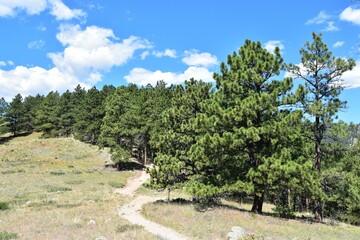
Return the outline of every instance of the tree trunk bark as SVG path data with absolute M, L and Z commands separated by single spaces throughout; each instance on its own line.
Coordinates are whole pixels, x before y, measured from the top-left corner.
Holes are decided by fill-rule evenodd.
M 255 194 L 254 197 L 253 205 L 251 211 L 257 213 L 262 213 L 262 210 L 264 198 L 264 193 L 262 193 L 261 196 L 259 196 Z
M 287 198 L 288 202 L 288 209 L 291 210 L 291 191 L 289 187 L 287 190 L 287 194 L 288 200 Z
M 170 194 L 171 190 L 168 186 L 168 191 L 167 202 L 170 203 Z
M 145 144 L 144 151 L 144 165 L 148 164 L 147 163 L 147 147 Z
M 320 117 L 316 116 L 315 121 L 315 161 L 314 166 L 318 173 L 320 174 L 321 170 L 321 146 L 322 136 L 322 132 L 320 124 Z M 315 205 L 314 209 L 315 219 L 320 222 L 322 221 L 323 217 L 323 212 L 322 207 L 323 205 L 320 199 L 316 199 L 315 201 Z

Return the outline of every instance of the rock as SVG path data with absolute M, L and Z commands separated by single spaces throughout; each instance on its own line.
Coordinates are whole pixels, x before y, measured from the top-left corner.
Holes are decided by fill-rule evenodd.
M 90 220 L 88 224 L 89 225 L 95 226 L 96 225 L 96 221 L 94 220 Z
M 107 238 L 103 236 L 102 236 L 95 238 L 95 240 L 107 240 Z
M 228 240 L 238 240 L 244 238 L 246 235 L 245 230 L 242 228 L 238 226 L 233 226 L 235 227 L 232 227 L 230 232 L 227 234 Z

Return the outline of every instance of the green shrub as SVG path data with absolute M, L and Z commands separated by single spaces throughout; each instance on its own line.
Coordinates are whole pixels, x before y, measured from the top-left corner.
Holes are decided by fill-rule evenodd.
M 8 240 L 15 239 L 19 238 L 18 234 L 16 233 L 4 231 L 1 231 L 0 234 L 0 240 Z
M 132 225 L 127 224 L 123 225 L 117 226 L 116 231 L 118 233 L 122 233 L 128 231 L 139 229 L 141 229 L 141 226 L 137 225 Z
M 2 211 L 10 209 L 10 204 L 7 202 L 0 202 L 0 211 Z
M 124 183 L 120 182 L 112 181 L 113 182 L 109 182 L 109 185 L 114 188 L 121 188 L 125 186 Z
M 56 171 L 51 171 L 50 174 L 53 175 L 65 175 L 66 173 L 64 171 L 60 170 Z

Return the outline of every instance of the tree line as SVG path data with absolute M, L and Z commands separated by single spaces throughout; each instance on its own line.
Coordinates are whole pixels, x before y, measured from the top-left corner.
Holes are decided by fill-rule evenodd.
M 182 85 L 168 86 L 161 80 L 154 86 L 149 85 L 141 87 L 132 84 L 118 87 L 105 86 L 100 90 L 94 87 L 88 90 L 79 86 L 62 94 L 51 92 L 46 96 L 39 95 L 23 97 L 19 94 L 8 104 L 4 99 L 0 99 L 0 131 L 18 134 L 36 131 L 42 132 L 44 137 L 72 136 L 84 142 L 110 148 L 114 162 L 118 163 L 126 161 L 133 156 L 145 164 L 152 162 L 155 166 L 148 170 L 151 176 L 150 186 L 159 189 L 183 188 L 198 201 L 204 203 L 215 202 L 221 198 L 245 199 L 253 202 L 252 211 L 262 213 L 264 200 L 276 205 L 275 211 L 284 216 L 292 216 L 295 211 L 313 211 L 316 219 L 320 221 L 326 216 L 360 225 L 360 161 L 358 135 L 359 126 L 341 121 L 333 122 L 337 114 L 347 104 L 338 97 L 344 87 L 341 75 L 355 66 L 354 60 L 334 57 L 322 40 L 321 34 L 314 34 L 300 51 L 301 65 L 285 64 L 278 47 L 271 53 L 262 47 L 261 43 L 247 40 L 239 50 L 228 56 L 226 63 L 221 63 L 220 72 L 214 75 L 215 85 L 191 78 Z M 292 77 L 276 80 L 282 71 L 287 71 Z M 300 79 L 301 83 L 294 86 L 293 78 Z

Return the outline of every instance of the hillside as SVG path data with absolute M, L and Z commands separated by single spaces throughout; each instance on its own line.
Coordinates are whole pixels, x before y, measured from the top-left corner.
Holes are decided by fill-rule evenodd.
M 124 196 L 112 194 L 115 189 L 124 185 L 129 177 L 133 176 L 133 172 L 118 172 L 104 168 L 104 163 L 109 160 L 106 152 L 99 151 L 97 147 L 90 146 L 69 138 L 45 139 L 39 139 L 39 134 L 32 134 L 28 136 L 16 138 L 0 145 L 0 201 L 3 207 L 0 211 L 0 239 L 4 239 L 14 233 L 21 239 L 93 239 L 104 235 L 107 239 L 153 239 L 154 237 L 146 232 L 141 228 L 130 224 L 117 216 L 117 207 L 122 205 L 126 200 Z

